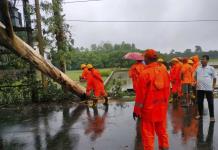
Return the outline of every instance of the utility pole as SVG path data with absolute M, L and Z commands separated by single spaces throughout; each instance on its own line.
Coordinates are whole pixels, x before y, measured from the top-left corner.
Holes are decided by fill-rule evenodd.
M 33 46 L 33 37 L 31 24 L 31 20 L 30 13 L 28 8 L 29 2 L 29 0 L 22 0 L 23 2 L 23 12 L 25 21 L 23 22 L 25 22 L 27 37 L 27 42 L 32 48 Z M 31 84 L 32 102 L 37 102 L 38 100 L 38 93 L 34 83 L 36 82 L 36 71 L 32 64 L 30 64 L 30 72 L 31 72 L 29 76 L 29 79 L 30 77 L 32 83 Z
M 41 20 L 42 22 L 41 16 L 39 2 L 39 0 L 35 0 L 35 5 L 36 19 L 37 35 L 38 46 L 40 54 L 44 57 L 44 42 L 42 33 Z M 48 87 L 45 75 L 42 72 L 41 74 L 42 84 L 44 89 L 48 89 L 46 88 Z

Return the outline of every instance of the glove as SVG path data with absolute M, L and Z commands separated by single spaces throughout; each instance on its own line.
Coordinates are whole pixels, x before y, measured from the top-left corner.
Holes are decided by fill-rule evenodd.
M 133 117 L 134 121 L 136 118 L 141 118 L 141 108 L 139 107 L 134 106 L 136 107 L 134 107 Z
M 137 117 L 138 118 L 137 114 L 133 112 L 133 118 L 135 121 Z

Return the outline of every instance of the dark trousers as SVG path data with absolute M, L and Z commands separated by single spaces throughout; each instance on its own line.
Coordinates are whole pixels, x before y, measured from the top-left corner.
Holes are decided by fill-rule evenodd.
M 198 106 L 199 115 L 202 116 L 203 116 L 204 104 L 204 96 L 206 95 L 207 100 L 208 104 L 209 111 L 210 115 L 210 117 L 214 117 L 214 101 L 213 92 L 211 91 L 207 91 L 197 90 L 197 94 Z

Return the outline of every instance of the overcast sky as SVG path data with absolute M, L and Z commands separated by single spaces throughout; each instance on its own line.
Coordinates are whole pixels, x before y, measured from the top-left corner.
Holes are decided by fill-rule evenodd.
M 218 22 L 212 22 L 166 23 L 116 23 L 98 23 L 74 22 L 66 21 L 70 24 L 73 37 L 75 40 L 75 47 L 90 47 L 90 45 L 94 43 L 99 44 L 102 42 L 121 43 L 123 41 L 135 44 L 137 48 L 143 49 L 152 48 L 162 52 L 168 52 L 172 49 L 179 51 L 183 51 L 188 48 L 194 49 L 195 44 L 202 46 L 203 50 L 218 50 Z M 117 20 L 130 20 L 134 21 L 147 20 L 161 21 L 168 20 L 212 20 L 218 20 L 218 0 L 101 0 L 103 1 L 76 3 L 69 3 L 63 4 L 63 8 L 66 20 L 90 20 L 99 21 L 106 20 L 104 21 Z M 77 0 L 63 0 L 66 1 L 79 1 Z M 29 0 L 33 3 L 34 3 L 34 0 Z
M 195 45 L 201 45 L 205 50 L 212 49 L 218 49 L 218 22 L 176 23 L 93 23 L 67 22 L 72 26 L 71 30 L 75 40 L 75 46 L 81 46 L 88 47 L 93 43 L 109 42 L 114 43 L 119 43 L 123 41 L 135 43 L 137 47 L 141 49 L 154 48 L 164 52 L 168 52 L 173 48 L 181 51 L 187 48 L 194 48 Z M 101 0 L 103 1 L 94 2 L 80 3 L 64 4 L 64 12 L 66 15 L 66 21 L 71 19 L 76 20 L 83 20 L 184 20 L 207 19 L 218 19 L 218 0 Z

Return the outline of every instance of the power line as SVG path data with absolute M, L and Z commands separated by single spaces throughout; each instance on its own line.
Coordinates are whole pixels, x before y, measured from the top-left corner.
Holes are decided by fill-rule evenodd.
M 102 1 L 104 0 L 80 0 L 78 1 L 63 1 L 64 6 L 66 4 L 80 3 L 94 2 Z M 23 6 L 23 4 L 16 4 L 16 6 Z M 33 5 L 35 4 L 31 4 L 29 5 Z
M 218 19 L 205 19 L 189 20 L 75 20 L 72 19 L 68 20 L 64 20 L 70 22 L 75 22 L 90 23 L 185 23 L 200 22 L 218 22 Z
M 102 1 L 104 0 L 84 0 L 82 1 L 64 1 L 63 4 L 76 3 L 90 2 Z

